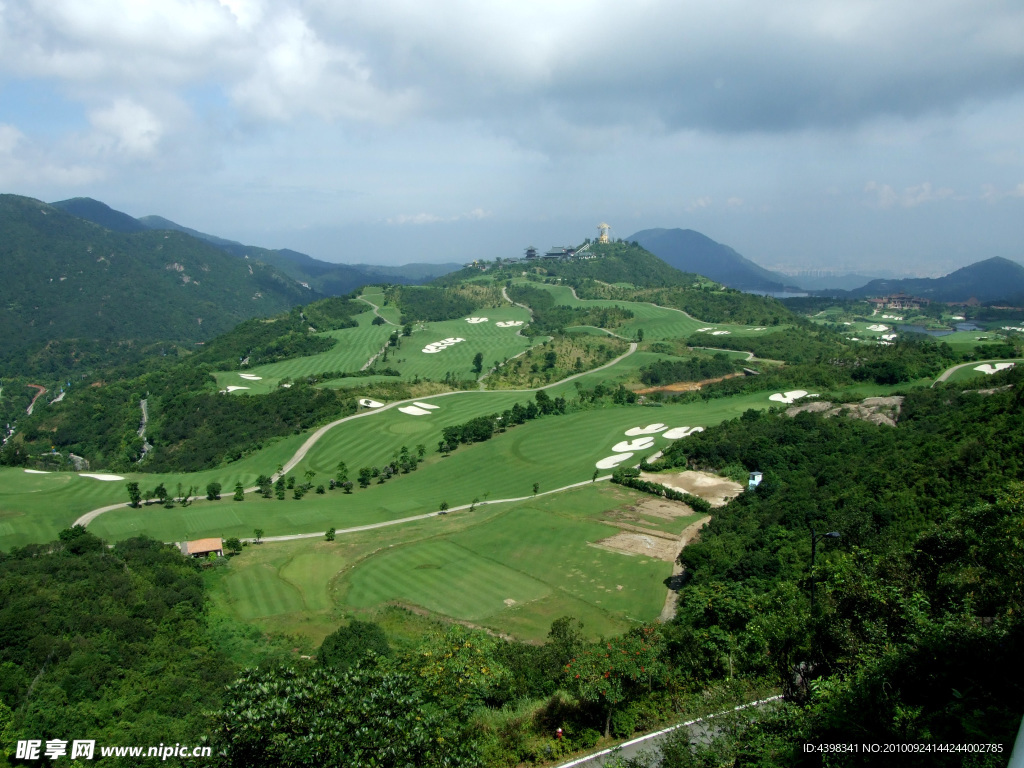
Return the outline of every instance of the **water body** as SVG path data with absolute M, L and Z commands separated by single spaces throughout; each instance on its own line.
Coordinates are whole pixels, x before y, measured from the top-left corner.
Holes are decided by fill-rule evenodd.
M 955 330 L 941 330 L 929 329 L 924 326 L 903 324 L 895 326 L 897 330 L 903 332 L 919 333 L 931 336 L 938 337 L 949 335 L 957 331 L 969 332 L 980 331 L 984 331 L 985 329 L 971 322 L 960 322 L 955 324 Z

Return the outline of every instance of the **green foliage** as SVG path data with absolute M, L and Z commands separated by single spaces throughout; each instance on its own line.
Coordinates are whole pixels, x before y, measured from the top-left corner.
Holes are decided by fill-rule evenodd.
M 659 360 L 640 368 L 639 375 L 640 381 L 649 386 L 655 386 L 683 381 L 699 381 L 724 376 L 741 370 L 742 366 L 732 358 L 723 353 L 717 353 L 713 357 L 695 356 L 685 360 Z
M 406 673 L 359 667 L 345 672 L 323 667 L 301 670 L 273 668 L 247 671 L 227 691 L 227 704 L 214 716 L 215 740 L 227 752 L 222 764 L 228 766 L 278 765 L 286 768 L 315 765 L 336 768 L 359 765 L 371 768 L 437 765 L 478 766 L 473 735 L 465 730 L 465 724 L 427 703 L 416 680 Z
M 384 658 L 392 656 L 392 651 L 383 629 L 377 623 L 352 620 L 348 625 L 341 627 L 325 638 L 317 654 L 318 662 L 323 666 L 343 670 L 354 666 L 369 654 Z
M 38 738 L 43 734 L 101 734 L 110 744 L 196 743 L 209 730 L 202 711 L 219 705 L 220 691 L 234 673 L 233 665 L 209 645 L 205 627 L 203 585 L 195 563 L 182 557 L 178 549 L 147 538 L 124 539 L 112 549 L 80 527 L 62 532 L 59 542 L 25 547 L 0 558 L 0 626 L 4 634 L 0 649 L 0 698 L 14 713 L 10 733 L 18 738 Z
M 206 485 L 206 499 L 210 501 L 219 500 L 222 488 L 221 482 L 212 482 Z
M 446 288 L 395 286 L 384 292 L 387 299 L 398 306 L 401 312 L 401 323 L 406 324 L 418 321 L 439 321 L 456 319 L 471 313 L 476 309 L 476 304 L 469 298 L 453 290 Z

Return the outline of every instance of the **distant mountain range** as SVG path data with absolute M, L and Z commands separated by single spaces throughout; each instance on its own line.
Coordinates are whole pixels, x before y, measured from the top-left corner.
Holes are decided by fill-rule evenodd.
M 726 245 L 721 244 L 694 230 L 657 228 L 639 231 L 626 239 L 637 243 L 670 265 L 684 272 L 700 274 L 729 287 L 744 291 L 757 292 L 780 292 L 800 290 L 791 279 L 781 274 L 764 269 Z
M 993 257 L 962 268 L 940 278 L 881 279 L 872 281 L 861 287 L 849 292 L 849 296 L 855 298 L 886 295 L 901 292 L 935 301 L 950 302 L 964 302 L 973 298 L 984 303 L 998 302 L 1020 306 L 1024 305 L 1024 265 L 1001 257 Z
M 111 354 L 111 345 L 161 341 L 186 342 L 201 341 L 227 331 L 243 319 L 276 313 L 321 297 L 269 264 L 236 258 L 207 242 L 180 232 L 146 230 L 123 231 L 132 225 L 115 212 L 93 206 L 91 211 L 119 229 L 97 224 L 35 199 L 13 195 L 0 195 L 0 263 L 5 277 L 0 282 L 0 335 L 0 362 L 26 369 L 26 358 L 60 346 L 61 361 L 53 364 L 66 367 L 85 360 L 87 356 Z
M 394 267 L 361 264 L 355 265 L 331 263 L 316 259 L 303 253 L 287 249 L 269 249 L 248 245 L 195 230 L 157 215 L 144 216 L 137 219 L 90 198 L 75 198 L 52 203 L 55 207 L 114 231 L 129 233 L 150 230 L 169 230 L 181 232 L 209 243 L 234 256 L 258 260 L 274 267 L 296 280 L 325 295 L 331 296 L 347 294 L 363 285 L 381 282 L 408 284 L 420 284 L 462 268 L 462 264 L 410 264 Z

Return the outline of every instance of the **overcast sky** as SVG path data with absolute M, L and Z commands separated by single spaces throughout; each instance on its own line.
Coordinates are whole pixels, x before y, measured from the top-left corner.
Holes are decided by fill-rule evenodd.
M 0 0 L 0 190 L 50 200 L 90 196 L 135 216 L 158 214 L 207 232 L 265 247 L 290 247 L 330 261 L 395 263 L 519 255 L 525 246 L 578 243 L 605 220 L 619 238 L 652 227 L 694 228 L 770 268 L 887 270 L 939 274 L 991 255 L 1024 260 L 1024 4 L 1018 0 L 631 0 L 516 0 L 508 2 L 396 0 Z

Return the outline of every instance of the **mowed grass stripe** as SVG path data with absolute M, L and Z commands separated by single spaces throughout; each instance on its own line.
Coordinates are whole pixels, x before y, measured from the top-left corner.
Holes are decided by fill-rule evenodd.
M 232 605 L 237 614 L 244 619 L 250 619 L 287 613 L 302 609 L 303 604 L 301 594 L 291 585 L 279 579 L 274 569 L 268 566 L 245 570 L 245 578 L 227 578 L 228 589 L 232 597 Z

